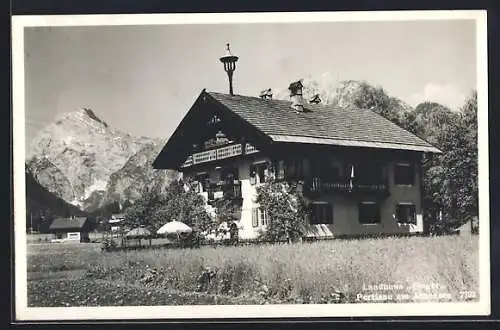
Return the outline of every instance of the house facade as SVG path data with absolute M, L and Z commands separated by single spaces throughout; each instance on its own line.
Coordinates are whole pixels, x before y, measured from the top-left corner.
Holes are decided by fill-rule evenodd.
M 89 234 L 90 230 L 90 223 L 86 217 L 74 217 L 64 218 L 60 217 L 53 220 L 49 227 L 50 232 L 53 233 L 54 237 L 53 242 L 79 242 L 83 243 L 90 242 Z
M 371 110 L 344 108 L 323 104 L 318 95 L 307 101 L 303 99 L 303 86 L 301 81 L 290 83 L 290 100 L 274 100 L 270 89 L 261 92 L 259 98 L 233 94 L 232 79 L 238 57 L 232 54 L 227 43 L 227 53 L 220 58 L 229 79 L 229 94 L 202 91 L 152 164 L 155 169 L 174 169 L 182 172 L 184 177 L 194 181 L 197 191 L 203 195 L 208 205 L 214 204 L 217 199 L 230 200 L 238 211 L 236 215 L 239 238 L 255 239 L 272 220 L 256 202 L 256 188 L 269 180 L 296 183 L 309 209 L 307 236 L 316 238 L 376 234 L 420 233 L 425 231 L 422 206 L 422 162 L 424 153 L 441 153 L 438 149 Z
M 158 169 L 176 169 L 197 183 L 197 190 L 210 205 L 219 198 L 231 199 L 240 210 L 237 223 L 240 237 L 250 239 L 257 237 L 259 232 L 265 229 L 270 219 L 255 201 L 257 187 L 268 180 L 297 182 L 310 210 L 308 236 L 320 238 L 356 235 L 404 233 L 420 233 L 424 231 L 422 203 L 422 161 L 424 153 L 440 153 L 435 147 L 370 110 L 358 109 L 345 109 L 321 104 L 316 97 L 309 103 L 302 99 L 302 85 L 298 82 L 290 85 L 291 96 L 290 101 L 272 99 L 269 95 L 254 97 L 208 92 L 203 90 L 152 165 Z

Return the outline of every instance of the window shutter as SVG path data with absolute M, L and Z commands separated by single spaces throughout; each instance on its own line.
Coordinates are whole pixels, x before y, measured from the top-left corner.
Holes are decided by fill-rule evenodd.
M 264 226 L 268 224 L 268 220 L 267 213 L 266 211 L 259 208 L 260 222 L 261 225 Z
M 258 208 L 252 208 L 252 225 L 253 227 L 257 227 L 258 225 Z

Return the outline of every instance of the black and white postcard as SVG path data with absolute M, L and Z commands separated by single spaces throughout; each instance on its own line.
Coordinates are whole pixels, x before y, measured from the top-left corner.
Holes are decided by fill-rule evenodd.
M 12 17 L 15 244 L 15 304 L 17 320 L 93 320 L 395 316 L 457 316 L 490 314 L 488 130 L 486 11 L 448 11 L 267 13 L 16 16 Z

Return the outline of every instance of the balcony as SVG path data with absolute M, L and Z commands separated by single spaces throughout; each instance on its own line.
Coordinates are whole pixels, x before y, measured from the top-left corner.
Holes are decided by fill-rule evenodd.
M 223 199 L 222 198 L 235 201 L 241 201 L 242 197 L 241 182 L 238 180 L 231 180 L 227 181 L 221 181 L 207 185 L 208 199 L 209 203 L 212 203 L 219 199 Z
M 385 182 L 369 183 L 356 182 L 356 179 L 350 180 L 349 178 L 327 179 L 323 179 L 318 177 L 315 177 L 305 180 L 304 189 L 304 195 L 315 196 L 333 194 L 360 195 L 369 195 L 388 196 L 389 194 L 388 186 Z
M 250 144 L 246 142 L 245 152 L 243 152 L 241 144 L 236 144 L 232 144 L 223 146 L 215 149 L 207 150 L 195 153 L 189 156 L 181 167 L 185 168 L 196 164 L 205 163 L 222 159 L 225 159 L 245 154 L 252 154 L 260 151 Z

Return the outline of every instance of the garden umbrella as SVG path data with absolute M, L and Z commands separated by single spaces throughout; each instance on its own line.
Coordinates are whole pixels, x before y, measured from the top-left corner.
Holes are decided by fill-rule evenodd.
M 157 234 L 188 234 L 192 232 L 192 228 L 191 228 L 182 222 L 173 220 L 175 221 L 168 222 L 160 228 L 158 229 Z

